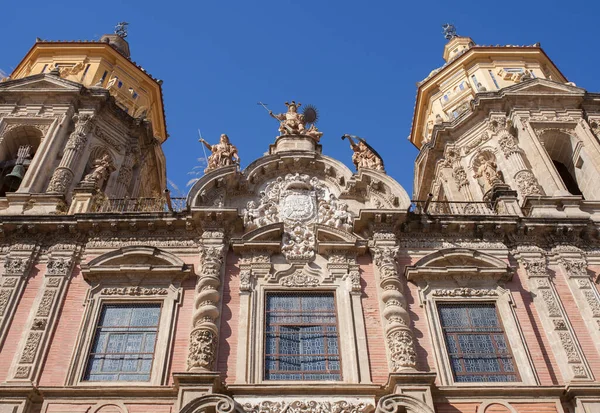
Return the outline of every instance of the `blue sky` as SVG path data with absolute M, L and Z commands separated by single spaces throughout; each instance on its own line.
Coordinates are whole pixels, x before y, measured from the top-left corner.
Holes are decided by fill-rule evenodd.
M 164 80 L 163 86 L 169 139 L 163 146 L 167 159 L 168 177 L 185 193 L 190 171 L 203 154 L 197 139 L 198 127 L 209 142 L 215 142 L 221 133 L 227 133 L 239 150 L 243 167 L 264 153 L 277 134 L 277 123 L 256 102 L 264 101 L 276 112 L 285 111 L 284 101 L 293 99 L 319 108 L 324 154 L 337 158 L 352 168 L 349 144 L 339 138 L 345 133 L 363 136 L 383 156 L 388 174 L 397 179 L 412 195 L 413 163 L 418 151 L 407 141 L 414 107 L 417 82 L 442 63 L 443 39 L 441 24 L 448 22 L 456 24 L 458 34 L 471 36 L 477 44 L 532 44 L 538 41 L 568 79 L 591 91 L 600 91 L 597 19 L 600 3 L 593 1 L 532 0 L 513 4 L 485 1 L 287 1 L 153 1 L 71 2 L 34 0 L 27 2 L 9 2 L 2 7 L 0 70 L 10 73 L 38 37 L 49 40 L 98 39 L 102 34 L 111 32 L 118 21 L 129 21 L 129 40 L 133 59 L 154 76 Z

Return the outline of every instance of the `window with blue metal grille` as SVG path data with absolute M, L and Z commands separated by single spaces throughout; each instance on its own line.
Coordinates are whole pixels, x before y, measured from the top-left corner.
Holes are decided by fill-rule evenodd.
M 514 382 L 520 380 L 509 346 L 507 339 L 497 313 L 496 306 L 491 303 L 479 303 L 465 304 L 446 303 L 438 304 L 438 308 L 448 354 L 456 382 Z
M 161 309 L 160 304 L 105 304 L 102 309 L 88 361 L 84 380 L 91 381 L 150 381 L 152 367 Z
M 321 293 L 268 293 L 266 297 L 265 372 L 265 380 L 341 380 L 341 370 L 338 333 L 335 300 L 333 294 Z

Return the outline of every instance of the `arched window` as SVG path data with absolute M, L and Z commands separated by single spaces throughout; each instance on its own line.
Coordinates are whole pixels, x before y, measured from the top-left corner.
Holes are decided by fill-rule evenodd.
M 600 196 L 600 189 L 597 184 L 600 180 L 600 175 L 599 171 L 595 169 L 591 161 L 586 161 L 587 155 L 584 147 L 577 137 L 561 131 L 553 130 L 543 132 L 540 136 L 540 140 L 546 151 L 563 183 L 566 190 L 572 195 L 576 195 L 584 197 L 584 199 L 598 199 Z
M 22 125 L 11 129 L 5 133 L 0 142 L 0 196 L 5 196 L 7 192 L 14 192 L 18 189 L 33 158 L 39 147 L 43 135 L 40 130 L 32 126 Z

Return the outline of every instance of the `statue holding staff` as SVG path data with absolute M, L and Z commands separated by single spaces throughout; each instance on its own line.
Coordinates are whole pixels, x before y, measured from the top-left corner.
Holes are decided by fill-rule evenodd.
M 221 134 L 219 144 L 211 145 L 201 137 L 198 141 L 202 143 L 211 151 L 211 155 L 209 156 L 207 161 L 208 165 L 205 171 L 207 171 L 230 165 L 239 164 L 240 160 L 237 149 L 234 145 L 230 143 L 228 136 L 225 134 Z

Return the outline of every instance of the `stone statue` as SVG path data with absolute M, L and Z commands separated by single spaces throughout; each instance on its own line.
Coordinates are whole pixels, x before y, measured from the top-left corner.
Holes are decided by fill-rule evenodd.
M 205 145 L 212 153 L 208 158 L 208 165 L 205 172 L 211 170 L 230 165 L 238 164 L 240 160 L 237 149 L 234 145 L 230 143 L 228 136 L 225 134 L 221 134 L 219 144 L 211 145 L 202 138 L 198 140 Z
M 354 152 L 352 160 L 357 169 L 371 169 L 384 171 L 384 166 L 381 158 L 374 149 L 369 146 L 364 139 L 346 134 L 341 139 L 349 139 L 351 147 Z M 355 139 L 359 142 L 357 143 L 352 139 Z
M 96 159 L 93 164 L 93 170 L 83 178 L 82 183 L 92 184 L 99 189 L 115 169 L 108 154 L 106 154 L 100 158 Z
M 291 101 L 291 103 L 285 102 L 285 104 L 288 108 L 287 113 L 279 114 L 275 114 L 269 110 L 269 115 L 280 121 L 280 125 L 279 129 L 280 135 L 293 135 L 304 134 L 305 132 L 306 121 L 303 115 L 297 112 L 298 109 L 301 105 L 301 103 L 296 103 L 295 101 Z
M 319 142 L 320 139 L 323 134 L 323 132 L 320 132 L 314 124 L 312 124 L 305 133 L 305 135 L 312 137 L 316 142 Z
M 502 173 L 497 170 L 497 164 L 493 160 L 489 159 L 483 154 L 479 154 L 476 159 L 474 165 L 475 175 L 474 175 L 482 189 L 484 194 L 491 190 L 495 185 L 504 183 Z
M 351 218 L 352 220 L 352 213 L 348 211 L 348 205 L 342 202 L 339 202 L 335 196 L 332 193 L 328 201 L 322 200 L 319 202 L 318 217 L 318 222 L 330 226 L 348 231 L 352 230 Z

